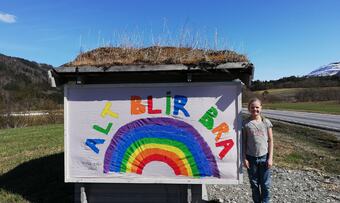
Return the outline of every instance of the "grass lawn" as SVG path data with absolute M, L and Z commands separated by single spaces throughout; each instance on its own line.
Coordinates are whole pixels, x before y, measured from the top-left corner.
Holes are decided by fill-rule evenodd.
M 272 89 L 256 91 L 253 93 L 258 93 L 256 94 L 262 95 L 264 91 L 267 91 L 270 95 L 279 96 L 292 96 L 299 92 L 299 91 L 311 89 L 315 90 L 324 91 L 334 90 L 335 91 L 340 91 L 340 87 L 315 87 L 311 88 L 286 88 Z
M 14 129 L 8 129 L 0 130 L 0 202 L 71 202 L 73 199 L 73 185 L 64 183 L 63 131 L 63 125 L 48 125 Z M 333 136 L 320 131 L 288 124 L 289 125 L 274 122 L 274 164 L 277 166 L 295 169 L 312 169 L 327 173 L 340 174 L 340 142 Z
M 305 127 L 279 122 L 273 122 L 274 146 L 274 164 L 281 167 L 296 169 L 311 169 L 327 173 L 336 174 L 340 174 L 340 142 L 334 135 L 321 131 Z
M 340 113 L 340 103 L 336 101 L 326 101 L 324 102 L 308 102 L 288 103 L 267 103 L 263 104 L 263 108 L 267 109 L 286 110 L 298 111 L 311 112 L 322 113 L 331 114 L 335 114 L 339 115 Z
M 267 91 L 270 95 L 281 96 L 293 96 L 298 92 L 305 89 L 306 88 L 281 88 L 279 89 L 273 89 L 265 90 L 255 91 L 254 93 L 261 95 L 262 95 L 264 91 Z
M 64 184 L 63 137 L 63 125 L 50 125 L 11 129 L 0 130 L 0 202 L 71 202 L 73 189 L 71 184 Z
M 264 91 L 268 92 L 268 96 L 272 96 L 276 97 L 276 101 L 281 101 L 283 102 L 267 103 L 264 104 L 264 108 L 272 109 L 285 110 L 303 111 L 308 112 L 312 112 L 332 114 L 340 114 L 340 105 L 339 101 L 335 101 L 311 102 L 295 102 L 297 103 L 289 102 L 285 101 L 297 101 L 296 95 L 300 92 L 311 91 L 315 94 L 321 93 L 320 94 L 324 93 L 325 95 L 340 92 L 340 87 L 319 87 L 317 88 L 291 88 L 271 89 L 253 92 L 259 96 L 260 98 Z M 245 107 L 248 104 L 244 104 Z M 273 101 L 272 99 L 268 101 Z

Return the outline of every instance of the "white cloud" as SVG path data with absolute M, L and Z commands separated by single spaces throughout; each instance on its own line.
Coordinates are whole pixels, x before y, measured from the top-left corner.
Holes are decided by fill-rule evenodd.
M 16 16 L 14 15 L 9 14 L 1 12 L 0 13 L 0 21 L 4 22 L 5 23 L 15 23 L 16 21 Z

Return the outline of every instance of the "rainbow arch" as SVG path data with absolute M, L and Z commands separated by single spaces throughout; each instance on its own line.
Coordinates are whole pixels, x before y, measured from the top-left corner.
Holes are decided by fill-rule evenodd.
M 146 118 L 133 121 L 119 128 L 113 137 L 106 151 L 104 161 L 104 173 L 114 172 L 142 174 L 144 167 L 149 163 L 153 161 L 160 161 L 165 163 L 171 167 L 176 175 L 180 175 L 192 177 L 205 177 L 210 176 L 219 178 L 220 176 L 216 161 L 209 146 L 197 131 L 189 124 L 182 121 L 170 118 L 160 117 L 158 118 Z

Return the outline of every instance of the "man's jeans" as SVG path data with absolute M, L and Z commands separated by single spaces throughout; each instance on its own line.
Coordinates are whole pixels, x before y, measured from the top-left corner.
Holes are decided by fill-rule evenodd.
M 249 167 L 248 172 L 250 183 L 252 191 L 252 197 L 254 202 L 257 203 L 268 203 L 270 198 L 269 189 L 270 189 L 271 179 L 271 170 L 267 167 L 268 154 L 260 157 L 255 157 L 247 155 L 246 156 L 247 159 L 249 163 Z

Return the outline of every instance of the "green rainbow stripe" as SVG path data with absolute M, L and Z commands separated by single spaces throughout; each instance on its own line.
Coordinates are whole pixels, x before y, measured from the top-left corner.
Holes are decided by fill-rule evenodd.
M 185 159 L 186 159 L 189 164 L 190 168 L 191 168 L 192 174 L 195 178 L 200 176 L 199 171 L 196 165 L 194 158 L 192 154 L 189 150 L 184 144 L 174 140 L 158 138 L 144 138 L 139 140 L 138 140 L 131 144 L 129 148 L 127 149 L 125 154 L 121 165 L 120 172 L 127 172 L 127 165 L 129 164 L 127 163 L 131 164 L 134 163 L 130 161 L 130 163 L 129 162 L 131 155 L 135 153 L 136 151 L 140 153 L 141 152 L 143 151 L 142 147 L 147 144 L 159 144 L 167 146 L 172 146 L 180 150 L 186 156 L 184 157 L 182 156 L 177 153 L 176 153 L 180 158 Z
M 133 173 L 142 174 L 144 167 L 149 163 L 155 161 L 160 161 L 166 163 L 173 169 L 175 174 L 179 175 L 195 177 L 205 177 L 209 176 L 219 178 L 220 176 L 215 158 L 209 146 L 203 138 L 194 127 L 183 121 L 171 118 L 158 117 L 160 118 L 146 118 L 133 121 L 119 128 L 113 137 L 106 151 L 104 161 L 104 173 L 112 172 L 123 173 Z

